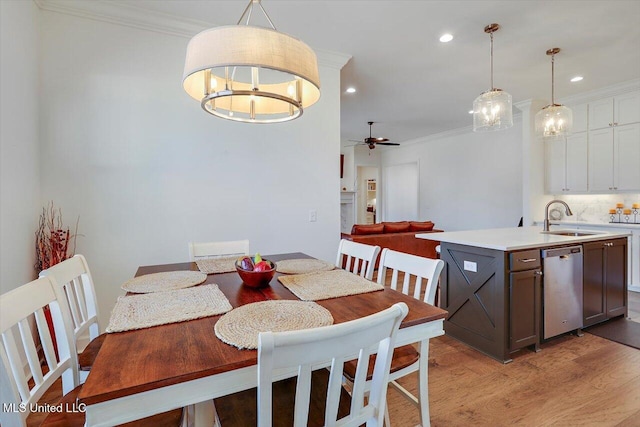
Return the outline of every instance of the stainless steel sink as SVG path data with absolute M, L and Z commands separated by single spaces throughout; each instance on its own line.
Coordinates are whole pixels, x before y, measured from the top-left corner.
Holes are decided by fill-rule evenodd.
M 604 233 L 592 232 L 583 231 L 569 230 L 553 230 L 551 231 L 544 231 L 540 233 L 545 234 L 547 234 L 565 236 L 575 236 L 573 237 L 588 236 L 602 234 Z

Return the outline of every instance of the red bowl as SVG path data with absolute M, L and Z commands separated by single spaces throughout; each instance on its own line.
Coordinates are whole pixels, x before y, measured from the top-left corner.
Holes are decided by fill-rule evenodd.
M 244 270 L 238 265 L 240 261 L 236 261 L 235 267 L 241 279 L 243 280 L 244 284 L 250 287 L 257 288 L 267 286 L 274 276 L 276 271 L 276 264 L 268 259 L 263 259 L 271 264 L 272 268 L 270 270 L 262 271 L 250 271 Z

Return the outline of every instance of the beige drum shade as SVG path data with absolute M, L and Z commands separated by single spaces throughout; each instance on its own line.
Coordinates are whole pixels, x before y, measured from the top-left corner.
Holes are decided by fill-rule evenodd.
M 320 83 L 316 56 L 312 49 L 303 42 L 286 34 L 271 29 L 245 25 L 218 27 L 206 30 L 194 36 L 188 44 L 183 79 L 183 87 L 190 96 L 200 102 L 205 111 L 215 115 L 232 115 L 243 121 L 269 122 L 290 120 L 302 114 L 303 109 L 317 102 L 320 96 Z M 255 120 L 250 118 L 253 109 Z

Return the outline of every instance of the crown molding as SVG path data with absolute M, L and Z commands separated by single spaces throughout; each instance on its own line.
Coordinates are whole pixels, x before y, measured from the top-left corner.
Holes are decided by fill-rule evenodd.
M 557 100 L 559 103 L 569 106 L 593 101 L 626 93 L 631 91 L 640 89 L 640 79 L 634 79 L 632 80 L 574 95 Z M 515 107 L 521 110 L 527 109 L 531 107 L 532 103 L 538 102 L 548 103 L 548 101 L 529 99 L 514 104 Z
M 208 22 L 180 17 L 156 11 L 145 9 L 130 3 L 116 0 L 105 1 L 101 0 L 88 1 L 84 0 L 32 0 L 41 10 L 58 13 L 145 30 L 185 38 L 190 38 L 202 31 L 217 25 Z M 351 59 L 351 55 L 319 49 L 313 49 L 316 53 L 319 65 L 334 68 L 339 70 Z
M 114 1 L 105 1 L 101 0 L 91 1 L 65 0 L 33 0 L 41 10 L 70 15 L 93 20 L 112 23 L 144 30 L 182 37 L 189 38 L 212 25 L 203 21 L 192 20 L 142 8 L 129 3 Z
M 640 79 L 635 79 L 598 89 L 563 98 L 560 100 L 562 104 L 573 105 L 593 101 L 604 98 L 615 96 L 635 90 L 640 89 Z

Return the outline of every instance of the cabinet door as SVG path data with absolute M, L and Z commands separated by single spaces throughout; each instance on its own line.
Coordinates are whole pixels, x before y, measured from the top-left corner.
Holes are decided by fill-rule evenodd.
M 588 188 L 588 155 L 587 132 L 583 132 L 573 134 L 567 137 L 566 144 L 566 181 L 565 190 L 571 192 L 586 192 Z
M 604 277 L 604 253 L 606 247 L 603 242 L 594 242 L 583 244 L 583 328 L 603 321 L 607 318 L 605 297 L 606 293 Z
M 614 121 L 617 126 L 640 122 L 640 91 L 635 91 L 624 95 L 616 96 L 614 100 Z
M 606 312 L 608 318 L 614 317 L 626 314 L 627 296 L 625 289 L 627 271 L 626 267 L 627 249 L 627 239 L 617 239 L 607 243 L 604 262 L 605 268 L 606 294 Z
M 613 128 L 608 128 L 595 131 L 589 132 L 588 151 L 588 170 L 589 192 L 607 192 L 613 190 L 613 167 L 614 163 L 613 154 Z
M 582 132 L 586 132 L 588 129 L 588 104 L 584 103 L 585 104 L 581 104 L 570 106 L 571 110 L 572 110 L 573 122 L 572 132 L 575 133 Z
M 621 126 L 614 127 L 614 190 L 627 191 L 635 191 L 640 190 L 640 123 Z
M 613 125 L 614 111 L 614 105 L 613 98 L 606 98 L 601 100 L 589 103 L 589 129 L 591 130 L 611 127 Z
M 510 350 L 513 351 L 531 345 L 537 345 L 539 342 L 540 316 L 541 308 L 541 290 L 540 281 L 541 273 L 540 269 L 510 273 Z
M 564 140 L 547 140 L 545 143 L 545 186 L 547 194 L 558 194 L 565 191 L 566 185 L 566 174 L 565 170 L 566 164 L 566 144 Z

